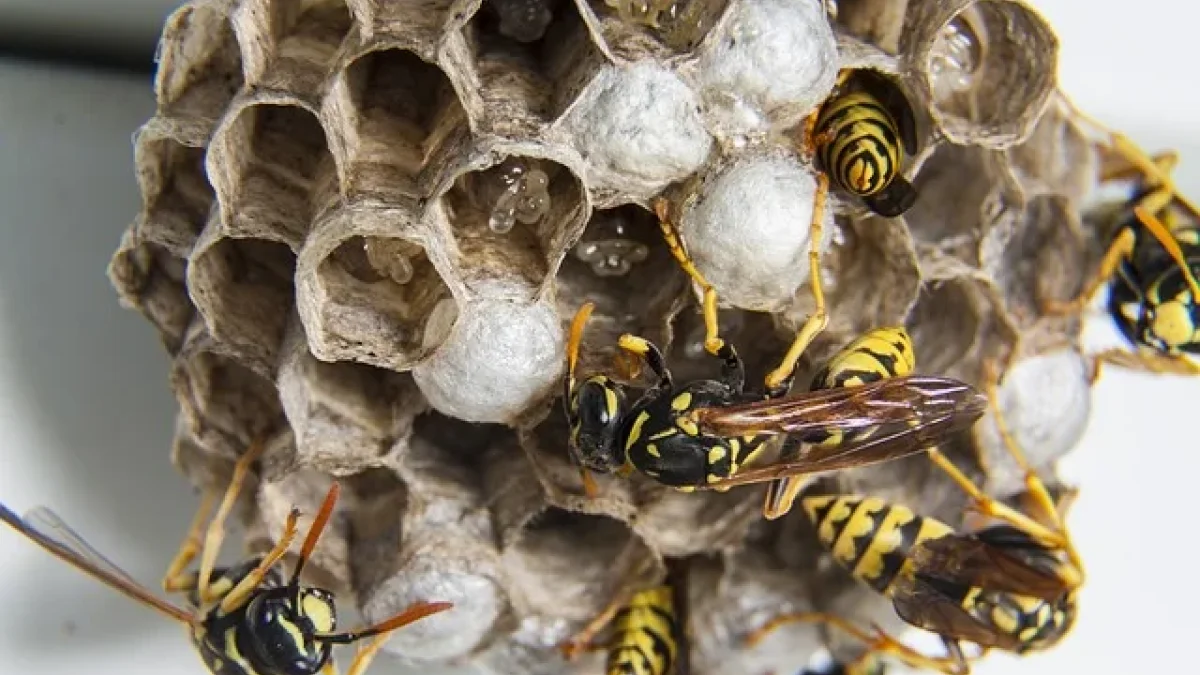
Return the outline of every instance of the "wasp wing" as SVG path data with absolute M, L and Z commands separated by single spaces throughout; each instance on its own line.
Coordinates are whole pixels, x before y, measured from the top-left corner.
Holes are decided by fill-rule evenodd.
M 1073 581 L 1055 572 L 1062 568 L 1057 562 L 1054 551 L 1038 545 L 1022 532 L 1007 526 L 997 526 L 984 533 L 946 536 L 923 542 L 911 551 L 910 558 L 917 571 L 947 582 L 1036 597 L 1052 603 L 1072 588 Z
M 703 432 L 724 436 L 739 436 L 755 434 L 801 434 L 806 432 L 835 430 L 856 431 L 889 424 L 921 424 L 948 417 L 978 419 L 988 407 L 987 398 L 972 386 L 955 379 L 935 376 L 913 375 L 884 379 L 854 387 L 840 387 L 810 391 L 777 398 L 719 407 L 702 408 L 695 411 L 696 421 Z
M 938 589 L 935 585 L 918 577 L 904 575 L 897 579 L 892 592 L 893 606 L 899 617 L 911 625 L 954 640 L 966 640 L 985 648 L 997 648 L 1014 652 L 1019 646 L 1015 638 L 992 628 L 967 612 L 956 599 Z
M 184 623 L 194 623 L 195 619 L 191 613 L 159 598 L 152 592 L 136 582 L 127 574 L 89 544 L 52 511 L 45 507 L 36 507 L 23 518 L 0 503 L 0 519 L 47 551 L 96 579 L 131 598 L 157 610 L 171 618 Z

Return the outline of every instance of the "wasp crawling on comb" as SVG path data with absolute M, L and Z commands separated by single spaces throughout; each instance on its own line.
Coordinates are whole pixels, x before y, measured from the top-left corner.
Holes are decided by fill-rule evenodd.
M 331 658 L 333 646 L 375 638 L 356 654 L 347 675 L 362 675 L 391 631 L 453 606 L 445 602 L 417 602 L 392 618 L 355 631 L 336 632 L 336 611 L 332 592 L 300 584 L 301 573 L 333 511 L 340 490 L 337 482 L 332 485 L 304 540 L 296 566 L 286 583 L 277 565 L 297 535 L 298 509 L 291 510 L 278 543 L 267 554 L 227 568 L 214 567 L 224 535 L 224 523 L 235 505 L 243 481 L 264 447 L 257 442 L 239 459 L 222 500 L 203 537 L 201 532 L 216 495 L 206 494 L 181 549 L 169 567 L 162 584 L 165 591 L 185 594 L 189 610 L 165 601 L 141 585 L 99 553 L 50 510 L 39 506 L 22 517 L 0 504 L 0 520 L 52 554 L 112 588 L 188 627 L 191 639 L 211 675 L 336 675 L 337 669 Z M 201 562 L 199 572 L 184 572 L 199 554 Z
M 1098 353 L 1098 362 L 1142 371 L 1191 375 L 1200 374 L 1200 368 L 1190 356 L 1200 353 L 1200 221 L 1196 206 L 1178 191 L 1170 176 L 1179 159 L 1174 151 L 1151 156 L 1118 131 L 1105 130 L 1112 157 L 1100 176 L 1101 182 L 1133 180 L 1132 192 L 1116 216 L 1118 228 L 1094 275 L 1076 298 L 1067 301 L 1042 299 L 1043 311 L 1052 315 L 1079 314 L 1103 285 L 1109 286 L 1107 310 L 1120 332 L 1135 351 L 1112 349 Z M 1082 118 L 1103 129 L 1102 125 L 1077 111 Z
M 1073 625 L 1077 610 L 1077 594 L 1084 581 L 1084 569 L 1064 522 L 1074 491 L 1068 489 L 1057 501 L 1029 464 L 1003 421 L 996 395 L 996 375 L 989 367 L 986 388 L 1005 447 L 1026 476 L 1021 510 L 989 497 L 939 450 L 931 448 L 928 457 L 967 493 L 979 515 L 987 519 L 983 528 L 959 532 L 946 523 L 914 513 L 911 509 L 876 498 L 847 495 L 821 495 L 802 498 L 803 508 L 816 527 L 819 540 L 856 578 L 891 599 L 897 614 L 907 623 L 939 635 L 947 647 L 947 656 L 928 657 L 877 630 L 870 634 L 837 617 L 819 613 L 780 615 L 750 636 L 751 644 L 780 624 L 801 621 L 824 622 L 862 640 L 869 647 L 863 658 L 888 655 L 916 668 L 958 675 L 971 672 L 959 641 L 974 643 L 984 651 L 998 649 L 1020 654 L 1053 647 L 1063 639 Z
M 815 156 L 819 163 L 818 188 L 815 200 L 814 219 L 822 212 L 830 181 L 841 190 L 860 199 L 873 212 L 884 217 L 896 217 L 907 211 L 916 201 L 918 193 L 902 174 L 905 156 L 917 153 L 917 133 L 912 108 L 902 91 L 885 76 L 868 69 L 846 69 L 839 72 L 833 93 L 804 123 L 800 148 L 807 157 Z
M 619 598 L 611 603 L 590 623 L 560 648 L 567 660 L 574 660 L 581 652 L 604 649 L 607 653 L 605 675 L 686 675 L 690 672 L 688 656 L 689 647 L 686 636 L 687 605 L 686 598 L 686 559 L 667 559 L 667 578 L 661 583 L 634 592 L 627 597 Z M 594 637 L 611 624 L 611 636 L 606 642 L 593 642 Z
M 585 489 L 594 496 L 596 489 L 589 470 L 627 475 L 635 469 L 660 483 L 683 490 L 719 489 L 883 462 L 919 452 L 949 434 L 968 428 L 986 409 L 986 400 L 971 386 L 950 378 L 916 375 L 882 378 L 855 387 L 842 386 L 789 395 L 799 357 L 826 324 L 814 234 L 812 277 L 818 308 L 798 333 L 779 367 L 767 375 L 763 393 L 745 391 L 745 366 L 733 347 L 718 336 L 716 292 L 694 267 L 673 224 L 668 219 L 665 201 L 655 203 L 668 245 L 684 269 L 704 291 L 705 349 L 721 363 L 720 379 L 676 384 L 659 349 L 646 339 L 626 334 L 617 341 L 621 351 L 647 366 L 657 381 L 631 403 L 625 386 L 600 373 L 578 380 L 575 374 L 583 331 L 593 306 L 586 304 L 575 315 L 568 344 L 564 407 L 570 430 L 569 448 L 582 470 Z M 743 469 L 757 458 L 768 440 L 779 435 L 803 438 L 811 434 L 842 438 L 847 442 L 816 444 L 799 453 L 784 453 L 784 460 L 765 466 Z

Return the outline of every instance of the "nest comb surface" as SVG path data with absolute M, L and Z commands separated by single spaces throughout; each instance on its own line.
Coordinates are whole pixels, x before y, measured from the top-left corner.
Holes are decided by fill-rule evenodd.
M 681 495 L 640 478 L 600 480 L 603 497 L 587 501 L 568 457 L 559 400 L 565 325 L 584 300 L 596 302 L 581 368 L 608 370 L 617 334 L 634 331 L 664 346 L 677 379 L 712 376 L 693 291 L 661 242 L 648 200 L 668 195 L 697 264 L 723 294 L 722 325 L 759 382 L 811 309 L 807 249 L 816 173 L 787 138 L 829 93 L 839 67 L 871 68 L 884 74 L 911 100 L 921 145 L 906 170 L 922 197 L 903 218 L 875 218 L 856 201 L 832 194 L 821 243 L 831 322 L 802 363 L 801 380 L 861 330 L 906 324 L 918 345 L 918 369 L 978 382 L 985 359 L 1009 372 L 1002 403 L 1026 450 L 1047 470 L 1080 436 L 1091 396 L 1083 357 L 1075 348 L 1080 322 L 1043 317 L 1036 307 L 1038 294 L 1073 295 L 1099 247 L 1079 219 L 1079 201 L 1095 179 L 1094 150 L 1054 91 L 1057 46 L 1053 33 L 1025 3 L 993 0 L 842 0 L 834 18 L 818 0 L 690 0 L 641 16 L 631 0 L 426 0 L 417 2 L 214 0 L 185 3 L 164 26 L 156 85 L 158 110 L 136 137 L 135 160 L 144 205 L 120 243 L 109 272 L 122 300 L 153 323 L 174 360 L 171 381 L 181 405 L 173 460 L 197 483 L 214 484 L 254 436 L 271 439 L 251 517 L 259 541 L 276 535 L 291 504 L 312 512 L 330 479 L 346 483 L 342 505 L 309 569 L 375 620 L 421 598 L 455 601 L 459 608 L 396 633 L 385 650 L 409 660 L 470 665 L 487 673 L 567 672 L 552 647 L 618 595 L 663 577 L 663 556 L 701 556 L 690 590 L 705 617 L 692 625 L 696 673 L 796 670 L 826 639 L 813 627 L 795 627 L 748 653 L 739 645 L 745 630 L 779 608 L 833 608 L 854 618 L 896 625 L 891 608 L 827 565 L 799 513 L 769 526 L 758 519 L 761 489 Z M 824 479 L 818 488 L 873 492 L 957 524 L 963 499 L 919 458 Z M 1019 476 L 1006 463 L 990 419 L 949 450 L 1000 495 L 1019 490 Z M 571 668 L 594 673 L 599 664 L 586 659 Z M 1047 380 L 1035 401 L 1020 392 Z

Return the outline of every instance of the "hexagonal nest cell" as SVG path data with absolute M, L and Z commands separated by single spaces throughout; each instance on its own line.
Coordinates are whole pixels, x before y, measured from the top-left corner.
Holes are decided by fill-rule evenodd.
M 270 546 L 292 504 L 310 514 L 334 479 L 344 487 L 339 508 L 308 572 L 377 620 L 415 600 L 450 600 L 457 609 L 407 627 L 390 638 L 384 651 L 413 663 L 451 663 L 499 674 L 595 671 L 595 657 L 567 665 L 554 648 L 610 604 L 665 578 L 668 568 L 686 562 L 692 673 L 797 671 L 822 648 L 849 659 L 863 647 L 815 626 L 791 626 L 750 649 L 745 635 L 777 612 L 817 608 L 897 629 L 904 626 L 888 603 L 835 565 L 800 506 L 777 521 L 760 517 L 765 486 L 687 493 L 664 487 L 645 475 L 597 474 L 591 498 L 572 456 L 563 396 L 568 329 L 578 309 L 592 302 L 575 376 L 607 374 L 640 396 L 654 381 L 616 361 L 621 334 L 639 335 L 659 346 L 677 383 L 719 377 L 721 362 L 705 351 L 700 288 L 676 263 L 655 215 L 659 196 L 701 273 L 716 284 L 720 331 L 746 362 L 748 391 L 757 392 L 815 307 L 808 270 L 817 168 L 797 142 L 805 117 L 830 96 L 839 68 L 874 68 L 906 93 L 920 128 L 918 152 L 900 167 L 919 195 L 914 206 L 895 218 L 879 216 L 834 185 L 816 247 L 829 322 L 798 361 L 798 390 L 840 349 L 871 327 L 905 326 L 916 344 L 917 372 L 953 376 L 979 386 L 988 363 L 1004 371 L 1000 407 L 1052 485 L 1054 462 L 1076 444 L 1090 411 L 1089 357 L 1078 350 L 1082 320 L 1043 313 L 1041 298 L 1071 298 L 1094 268 L 1111 230 L 1085 224 L 1079 209 L 1096 182 L 1099 152 L 1086 124 L 1056 89 L 1057 37 L 1035 12 L 1018 0 L 428 0 L 424 2 L 192 0 L 164 25 L 155 90 L 159 107 L 136 138 L 135 162 L 142 202 L 108 269 L 121 300 L 156 326 L 173 361 L 171 380 L 179 405 L 172 461 L 197 484 L 220 487 L 235 460 L 256 437 L 269 447 L 245 511 L 255 547 Z M 805 494 L 860 490 L 961 525 L 965 500 L 954 484 L 920 456 L 805 480 Z M 971 431 L 940 445 L 967 473 L 999 496 L 1020 500 L 1021 481 L 988 416 Z

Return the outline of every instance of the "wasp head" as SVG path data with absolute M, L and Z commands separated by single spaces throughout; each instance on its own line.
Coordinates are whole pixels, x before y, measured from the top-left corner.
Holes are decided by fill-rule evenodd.
M 610 472 L 622 465 L 619 436 L 626 409 L 626 399 L 624 387 L 603 375 L 593 375 L 570 389 L 565 399 L 566 415 L 570 429 L 570 448 L 579 463 L 589 469 L 600 472 Z
M 321 671 L 329 660 L 333 648 L 330 643 L 318 639 L 316 635 L 329 633 L 336 628 L 336 616 L 333 595 L 326 591 L 313 588 L 300 588 L 298 595 L 292 587 L 278 587 L 259 594 L 249 604 L 245 612 L 253 638 L 253 659 L 259 672 L 278 673 L 282 675 L 312 675 Z

